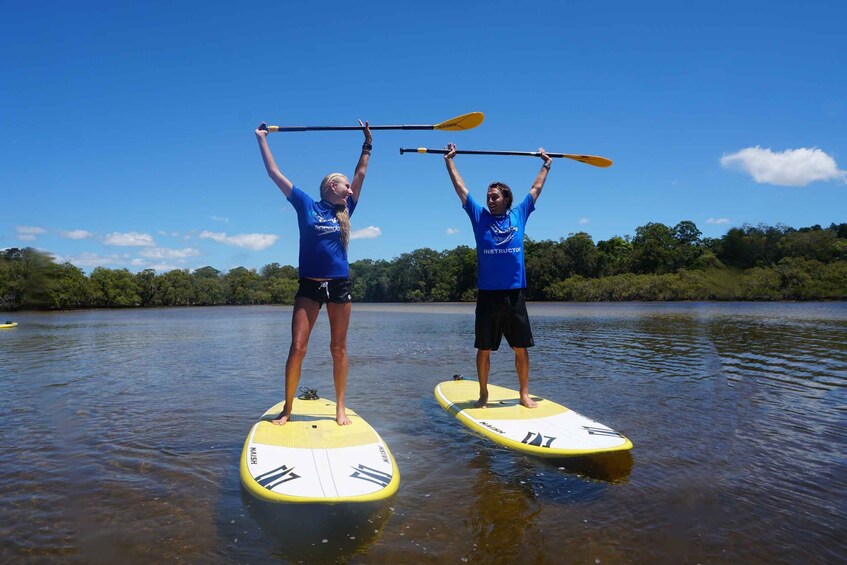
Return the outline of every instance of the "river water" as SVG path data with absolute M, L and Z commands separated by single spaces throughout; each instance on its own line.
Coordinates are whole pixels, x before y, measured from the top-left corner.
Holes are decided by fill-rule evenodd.
M 250 426 L 282 396 L 282 371 L 290 335 L 290 307 L 232 307 L 5 314 L 20 325 L 0 333 L 0 562 L 145 563 L 177 560 L 192 563 L 331 562 L 374 563 L 835 563 L 847 558 L 847 303 L 534 304 L 529 305 L 537 346 L 531 350 L 531 392 L 557 401 L 625 434 L 635 446 L 629 454 L 548 462 L 517 454 L 471 434 L 437 405 L 432 388 L 457 373 L 474 378 L 473 305 L 355 305 L 348 340 L 351 364 L 347 403 L 378 430 L 396 457 L 402 477 L 399 492 L 386 502 L 366 505 L 308 506 L 263 505 L 241 490 L 238 472 L 239 454 Z M 322 311 L 304 364 L 302 383 L 333 399 L 327 320 Z M 491 383 L 512 387 L 517 384 L 510 350 L 492 353 Z

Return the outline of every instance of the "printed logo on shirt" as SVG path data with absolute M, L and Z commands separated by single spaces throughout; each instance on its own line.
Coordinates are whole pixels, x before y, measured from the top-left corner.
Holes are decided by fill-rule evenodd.
M 331 234 L 340 231 L 337 218 L 333 215 L 329 217 L 322 217 L 317 211 L 312 210 L 311 214 L 315 221 L 317 222 L 314 228 L 318 236 L 321 236 Z
M 500 228 L 494 221 L 489 225 L 495 245 L 500 246 L 510 242 L 516 235 L 518 228 L 514 226 L 511 226 L 505 229 Z
M 337 223 L 337 219 L 335 215 L 332 215 L 328 217 L 324 217 L 319 214 L 316 210 L 312 210 L 311 213 L 312 217 L 319 223 L 327 223 L 325 222 L 333 223 Z

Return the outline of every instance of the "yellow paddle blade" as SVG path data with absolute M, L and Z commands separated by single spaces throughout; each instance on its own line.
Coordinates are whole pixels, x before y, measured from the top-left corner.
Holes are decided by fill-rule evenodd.
M 438 130 L 442 130 L 455 131 L 472 129 L 480 125 L 484 119 L 484 114 L 481 112 L 473 112 L 467 114 L 461 115 L 440 123 L 433 126 L 433 129 Z
M 578 155 L 562 154 L 561 157 L 568 158 L 598 167 L 605 168 L 610 167 L 613 163 L 611 160 L 603 157 L 588 155 Z

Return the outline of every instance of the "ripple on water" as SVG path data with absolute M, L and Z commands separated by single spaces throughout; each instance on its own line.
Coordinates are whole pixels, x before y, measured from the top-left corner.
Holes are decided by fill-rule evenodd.
M 351 324 L 348 403 L 381 433 L 397 459 L 402 478 L 399 494 L 371 514 L 335 509 L 274 508 L 267 519 L 240 487 L 236 465 L 246 433 L 258 415 L 280 399 L 291 307 L 219 308 L 22 314 L 16 332 L 0 336 L 0 446 L 0 559 L 5 562 L 66 560 L 260 562 L 276 559 L 375 563 L 460 561 L 475 562 L 628 562 L 635 555 L 650 562 L 835 562 L 847 552 L 841 533 L 847 526 L 840 504 L 847 496 L 847 481 L 840 471 L 847 442 L 847 308 L 841 305 L 771 304 L 588 305 L 532 304 L 531 312 L 537 345 L 531 352 L 531 390 L 623 432 L 635 443 L 632 453 L 619 459 L 547 462 L 518 455 L 473 435 L 435 404 L 433 386 L 457 373 L 474 376 L 473 305 L 357 305 Z M 327 321 L 323 312 L 315 327 L 301 382 L 334 399 Z M 515 386 L 513 358 L 506 345 L 492 355 L 492 383 Z

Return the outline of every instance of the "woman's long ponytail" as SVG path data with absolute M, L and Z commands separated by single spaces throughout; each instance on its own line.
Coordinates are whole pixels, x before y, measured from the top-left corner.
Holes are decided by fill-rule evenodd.
M 335 207 L 334 212 L 340 228 L 342 245 L 346 251 L 350 237 L 350 220 L 348 210 L 346 205 L 340 205 Z M 320 190 L 321 197 L 325 199 L 325 194 L 329 189 L 331 184 L 339 178 L 347 178 L 342 173 L 331 173 L 325 177 L 321 183 Z

